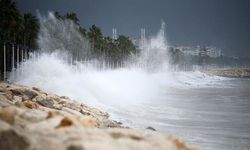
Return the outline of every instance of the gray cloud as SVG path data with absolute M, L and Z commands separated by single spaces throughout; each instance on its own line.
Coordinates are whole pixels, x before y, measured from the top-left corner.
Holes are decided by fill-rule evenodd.
M 117 28 L 119 34 L 124 34 L 133 37 L 139 37 L 141 27 L 145 27 L 148 36 L 156 33 L 160 26 L 160 21 L 161 19 L 165 20 L 167 28 L 167 37 L 171 45 L 199 45 L 204 46 L 213 45 L 222 48 L 225 54 L 237 56 L 250 56 L 250 1 L 246 0 L 165 0 L 52 0 L 24 0 L 26 1 L 17 0 L 18 6 L 25 12 L 29 11 L 34 13 L 38 10 L 43 13 L 45 13 L 50 10 L 64 13 L 72 11 L 77 13 L 83 26 L 88 27 L 93 24 L 95 24 L 101 27 L 105 35 L 111 35 L 113 25 Z

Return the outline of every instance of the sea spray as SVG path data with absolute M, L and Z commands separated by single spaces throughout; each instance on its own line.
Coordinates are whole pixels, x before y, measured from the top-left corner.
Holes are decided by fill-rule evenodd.
M 52 12 L 48 12 L 48 16 L 43 16 L 38 13 L 39 18 L 40 22 L 40 29 L 39 33 L 38 38 L 39 51 L 43 53 L 51 53 L 56 51 L 60 51 L 62 53 L 67 53 L 68 59 L 71 59 L 71 57 L 75 60 L 86 59 L 91 57 L 90 46 L 89 41 L 84 37 L 83 37 L 79 31 L 79 26 L 74 23 L 73 21 L 66 19 L 64 20 L 56 18 Z
M 120 65 L 105 62 L 95 59 L 91 54 L 88 40 L 81 36 L 77 29 L 77 25 L 70 21 L 57 19 L 51 12 L 47 17 L 39 16 L 41 27 L 38 40 L 39 48 L 39 54 L 33 55 L 34 57 L 23 63 L 21 67 L 12 72 L 10 76 L 10 81 L 26 85 L 39 87 L 45 90 L 61 95 L 65 95 L 95 106 L 102 105 L 113 108 L 124 107 L 138 103 L 142 103 L 156 99 L 162 96 L 166 90 L 173 88 L 182 88 L 199 85 L 206 85 L 207 81 L 218 81 L 201 73 L 182 73 L 169 71 L 168 56 L 168 47 L 165 35 L 165 30 L 164 21 L 158 34 L 147 40 L 145 48 L 136 56 L 131 56 L 121 67 L 116 67 Z

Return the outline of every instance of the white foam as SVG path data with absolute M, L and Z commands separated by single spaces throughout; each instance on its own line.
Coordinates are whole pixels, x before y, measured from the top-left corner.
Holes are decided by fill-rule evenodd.
M 48 17 L 40 17 L 41 29 L 38 43 L 42 54 L 27 61 L 19 68 L 12 72 L 10 77 L 10 81 L 26 85 L 39 87 L 47 91 L 61 95 L 65 95 L 82 101 L 89 104 L 104 104 L 108 105 L 111 104 L 124 105 L 131 104 L 137 101 L 139 102 L 156 99 L 164 93 L 164 90 L 170 90 L 170 88 L 189 88 L 212 85 L 223 79 L 216 77 L 211 77 L 199 72 L 173 72 L 169 71 L 167 52 L 167 44 L 165 36 L 164 25 L 158 34 L 147 42 L 146 47 L 137 57 L 132 57 L 128 60 L 128 64 L 124 67 L 114 69 L 114 67 L 105 66 L 107 63 L 92 60 L 83 62 L 77 62 L 73 65 L 69 63 L 68 54 L 71 58 L 72 55 L 77 57 L 84 56 L 89 53 L 88 42 L 77 33 L 76 26 L 71 22 L 58 20 L 50 13 Z M 100 64 L 105 64 L 101 67 L 100 69 Z M 71 45 L 73 46 L 71 51 Z

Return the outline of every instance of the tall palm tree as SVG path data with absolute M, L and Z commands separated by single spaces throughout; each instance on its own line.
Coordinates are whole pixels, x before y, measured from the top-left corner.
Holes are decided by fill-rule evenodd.
M 36 46 L 36 40 L 39 30 L 39 22 L 37 18 L 33 15 L 30 13 L 25 13 L 23 17 L 24 18 L 24 22 L 23 25 L 24 23 L 23 39 L 23 44 L 24 44 L 30 47 L 35 48 Z
M 1 19 L 0 26 L 0 36 L 6 40 L 10 40 L 14 42 L 16 42 L 18 33 L 19 32 L 22 30 L 22 16 L 20 12 L 17 7 L 15 2 L 11 0 L 0 0 L 0 21 Z
M 77 17 L 76 13 L 72 12 L 68 13 L 65 15 L 64 16 L 65 19 L 69 19 L 73 21 L 75 24 L 79 26 L 80 25 L 78 17 Z
M 104 40 L 103 35 L 100 28 L 95 25 L 93 25 L 89 28 L 89 32 L 87 34 L 89 39 L 92 46 L 92 48 L 93 52 L 97 54 L 98 55 L 100 55 L 101 51 L 103 47 L 103 44 Z

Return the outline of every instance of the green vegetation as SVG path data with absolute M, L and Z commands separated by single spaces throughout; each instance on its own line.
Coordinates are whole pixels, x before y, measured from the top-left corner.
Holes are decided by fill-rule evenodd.
M 36 48 L 36 40 L 39 28 L 39 24 L 38 20 L 35 16 L 30 13 L 28 13 L 22 14 L 18 8 L 17 9 L 16 3 L 11 0 L 0 0 L 0 21 L 1 19 L 0 26 L 0 36 L 1 40 L 4 40 L 9 42 L 21 44 L 27 46 L 31 48 Z
M 30 13 L 22 13 L 18 8 L 16 3 L 12 0 L 0 0 L 0 37 L 1 41 L 5 41 L 20 44 L 28 47 L 33 49 L 37 48 L 36 40 L 38 35 L 39 29 L 39 22 L 36 16 Z M 129 37 L 122 35 L 119 36 L 118 39 L 113 41 L 110 37 L 105 37 L 99 27 L 93 24 L 88 30 L 81 26 L 80 21 L 76 13 L 72 12 L 67 13 L 64 15 L 62 15 L 58 12 L 53 13 L 57 19 L 61 20 L 65 20 L 65 19 L 73 21 L 79 28 L 78 29 L 82 36 L 88 39 L 91 45 L 91 50 L 95 56 L 100 57 L 104 57 L 114 61 L 121 61 L 127 57 L 132 53 L 136 52 L 135 47 Z
M 125 59 L 132 53 L 136 53 L 136 49 L 134 45 L 131 40 L 127 37 L 123 35 L 119 35 L 119 36 L 117 40 L 113 40 L 109 37 L 107 36 L 105 37 L 102 32 L 99 26 L 93 25 L 87 30 L 83 27 L 80 24 L 80 22 L 75 12 L 66 13 L 66 14 L 61 16 L 59 12 L 54 12 L 55 17 L 60 20 L 64 20 L 67 19 L 72 21 L 79 27 L 79 31 L 82 35 L 84 37 L 88 39 L 91 45 L 91 50 L 96 57 L 100 57 L 111 60 L 117 62 L 117 61 L 121 61 Z

